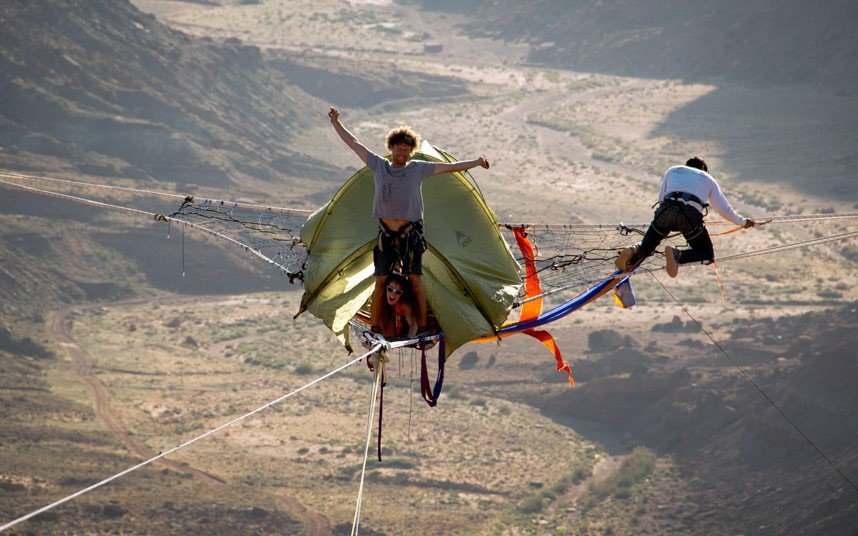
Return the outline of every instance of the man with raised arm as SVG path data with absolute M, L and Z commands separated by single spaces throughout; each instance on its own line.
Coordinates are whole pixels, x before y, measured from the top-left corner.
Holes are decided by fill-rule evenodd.
M 373 208 L 373 217 L 379 218 L 379 236 L 373 252 L 375 283 L 371 306 L 371 330 L 376 333 L 381 333 L 379 310 L 384 299 L 384 284 L 386 277 L 398 267 L 411 283 L 412 292 L 417 304 L 418 335 L 424 334 L 427 329 L 427 301 L 421 284 L 422 266 L 422 255 L 425 249 L 422 225 L 424 212 L 422 190 L 422 181 L 434 175 L 467 170 L 479 166 L 489 169 L 489 162 L 482 156 L 472 160 L 449 163 L 428 162 L 409 159 L 419 147 L 421 137 L 407 126 L 392 129 L 386 136 L 386 147 L 392 153 L 389 160 L 372 152 L 341 124 L 339 111 L 331 106 L 328 114 L 335 131 L 373 173 L 375 185 Z
M 705 161 L 697 157 L 692 157 L 685 164 L 669 167 L 662 180 L 657 207 L 653 219 L 640 244 L 624 249 L 617 258 L 616 265 L 620 270 L 628 271 L 633 269 L 646 259 L 669 233 L 681 232 L 690 249 L 680 250 L 667 245 L 664 251 L 667 263 L 666 270 L 670 277 L 676 277 L 679 265 L 698 262 L 709 264 L 714 261 L 714 247 L 703 220 L 708 207 L 712 207 L 719 215 L 739 226 L 746 228 L 756 225 L 755 221 L 741 216 L 734 210 L 723 194 L 717 182 L 708 172 L 708 166 Z

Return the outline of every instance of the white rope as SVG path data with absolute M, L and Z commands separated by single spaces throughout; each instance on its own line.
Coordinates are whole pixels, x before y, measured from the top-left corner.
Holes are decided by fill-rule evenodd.
M 135 193 L 185 199 L 186 195 L 143 189 L 85 182 L 34 175 L 30 175 L 0 170 L 0 177 L 22 180 L 38 180 L 77 186 L 118 190 Z M 794 215 L 774 216 L 769 219 L 769 224 L 786 223 L 858 218 L 858 212 L 849 212 L 813 215 Z M 529 223 L 498 223 L 502 227 L 518 227 L 537 228 L 554 230 L 571 229 L 608 229 L 615 228 L 616 224 L 551 224 Z M 278 207 L 272 207 L 250 203 L 230 203 L 239 206 L 243 206 L 255 208 L 264 208 L 293 213 L 310 214 L 311 211 Z M 626 224 L 627 227 L 642 228 L 648 227 L 648 223 Z M 717 221 L 715 222 L 707 222 L 707 225 L 725 225 L 730 222 Z M 0 182 L 14 186 L 24 186 L 5 181 Z M 36 189 L 32 190 L 45 193 L 54 193 Z
M 524 227 L 528 229 L 561 231 L 565 230 L 588 229 L 604 229 L 608 230 L 617 228 L 618 224 L 586 224 L 582 223 L 570 224 L 521 223 L 506 223 L 500 222 L 498 226 L 509 228 Z M 766 225 L 786 223 L 793 223 L 858 218 L 858 212 L 837 213 L 813 215 L 794 215 L 774 216 L 766 219 Z M 732 223 L 724 220 L 706 221 L 706 226 L 720 226 L 733 225 Z M 625 227 L 639 229 L 646 229 L 650 223 L 638 223 L 626 224 L 620 223 Z
M 184 195 L 158 191 L 111 185 L 86 182 L 32 175 L 27 175 L 4 171 L 0 170 L 0 177 L 22 180 L 36 180 L 69 185 L 122 191 L 140 194 L 169 197 L 185 200 L 188 196 Z M 308 216 L 313 212 L 309 210 L 278 207 L 248 203 L 229 202 L 230 205 L 252 208 L 271 210 L 293 214 L 306 215 Z M 39 192 L 49 194 L 54 194 L 54 192 L 32 188 L 28 188 L 16 183 L 0 180 L 4 184 L 30 189 Z M 209 199 L 203 200 L 215 203 L 222 202 Z
M 698 328 L 713 344 L 732 364 L 758 392 L 793 428 L 799 435 L 803 437 L 818 454 L 838 473 L 838 475 L 858 493 L 858 487 L 834 462 L 829 456 L 825 454 L 809 436 L 799 428 L 795 421 L 786 414 L 775 402 L 753 379 L 746 369 L 738 364 L 735 360 L 711 334 L 691 313 L 683 302 L 679 301 L 675 295 L 659 280 L 651 270 L 648 270 L 650 274 L 668 295 L 685 313 L 697 326 Z
M 229 242 L 248 251 L 268 263 L 287 273 L 291 273 L 287 267 L 264 255 L 250 246 L 219 232 L 183 219 L 154 213 L 142 210 L 107 203 L 76 196 L 40 189 L 11 182 L 0 179 L 0 184 L 39 194 L 71 201 L 100 208 L 142 215 L 157 221 L 174 222 L 198 230 L 205 232 Z
M 371 398 L 367 418 L 365 449 L 361 472 L 360 483 L 356 502 L 356 506 L 351 533 L 351 536 L 358 536 L 363 496 L 366 469 L 368 458 L 368 454 L 372 436 L 372 426 L 375 408 L 375 403 L 377 399 L 379 387 L 383 377 L 384 355 L 379 352 L 375 365 L 375 379 L 371 393 Z
M 140 189 L 135 188 L 84 182 L 85 181 L 77 181 L 66 179 L 60 179 L 40 176 L 20 174 L 11 172 L 0 171 L 0 176 L 10 178 L 32 180 L 38 180 L 63 184 L 126 191 L 128 192 L 169 197 L 183 199 L 187 196 L 178 194 Z
M 48 505 L 19 518 L 0 526 L 0 533 L 5 530 L 48 510 L 104 485 L 120 477 L 132 472 L 194 443 L 208 436 L 218 432 L 280 402 L 310 387 L 356 363 L 380 350 L 381 346 L 379 345 L 374 347 L 368 352 L 356 358 L 295 390 L 249 412 L 181 444 L 99 482 Z
M 805 241 L 791 244 L 787 244 L 753 251 L 731 255 L 719 258 L 716 258 L 717 262 L 725 262 L 754 256 L 765 255 L 793 249 L 799 249 L 805 247 L 839 241 L 848 239 L 858 237 L 858 231 L 851 231 L 844 233 Z
M 41 189 L 20 184 L 0 179 L 0 184 L 4 184 L 11 187 L 51 197 L 54 197 L 101 208 L 129 212 L 154 218 L 156 214 L 151 212 L 141 210 L 97 201 L 86 198 Z M 4 176 L 1 172 L 0 176 Z
M 383 335 L 376 333 L 370 331 L 368 325 L 364 322 L 355 318 L 349 319 L 349 324 L 352 328 L 361 333 L 361 337 L 369 346 L 380 345 L 383 351 L 395 349 L 401 349 L 407 347 L 413 347 L 419 344 L 433 341 L 438 342 L 441 337 L 440 333 L 422 336 L 415 336 L 410 338 L 391 340 L 386 339 Z

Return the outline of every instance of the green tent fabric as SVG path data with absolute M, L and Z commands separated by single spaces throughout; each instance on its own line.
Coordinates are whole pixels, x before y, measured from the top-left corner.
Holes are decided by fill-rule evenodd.
M 424 199 L 424 231 L 428 249 L 424 254 L 422 283 L 429 305 L 444 333 L 447 356 L 463 344 L 476 338 L 494 335 L 506 319 L 521 285 L 521 270 L 499 231 L 496 218 L 479 193 L 463 174 L 458 172 L 431 177 L 422 184 Z M 378 222 L 372 215 L 374 179 L 369 168 L 363 168 L 350 178 L 328 203 L 309 217 L 300 234 L 309 252 L 304 271 L 305 291 L 299 313 L 308 310 L 323 321 L 350 350 L 348 323 L 372 295 L 374 283 L 372 251 L 377 238 Z M 424 141 L 412 158 L 431 161 L 454 162 L 453 158 Z

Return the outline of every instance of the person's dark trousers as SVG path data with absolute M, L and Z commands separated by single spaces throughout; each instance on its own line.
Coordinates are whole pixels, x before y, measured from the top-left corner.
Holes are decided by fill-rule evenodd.
M 686 240 L 691 249 L 681 250 L 677 262 L 683 264 L 707 261 L 711 262 L 714 258 L 714 251 L 710 236 L 703 222 L 703 215 L 693 207 L 678 201 L 667 200 L 660 204 L 654 215 L 653 220 L 641 241 L 639 253 L 628 264 L 636 263 L 651 255 L 666 236 L 673 232 L 680 232 Z

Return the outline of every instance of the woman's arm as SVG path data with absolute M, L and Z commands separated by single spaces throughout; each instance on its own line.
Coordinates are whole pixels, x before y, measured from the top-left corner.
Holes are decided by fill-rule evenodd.
M 412 338 L 416 336 L 418 328 L 417 321 L 412 308 L 410 306 L 405 309 L 405 319 L 408 324 L 408 337 Z

